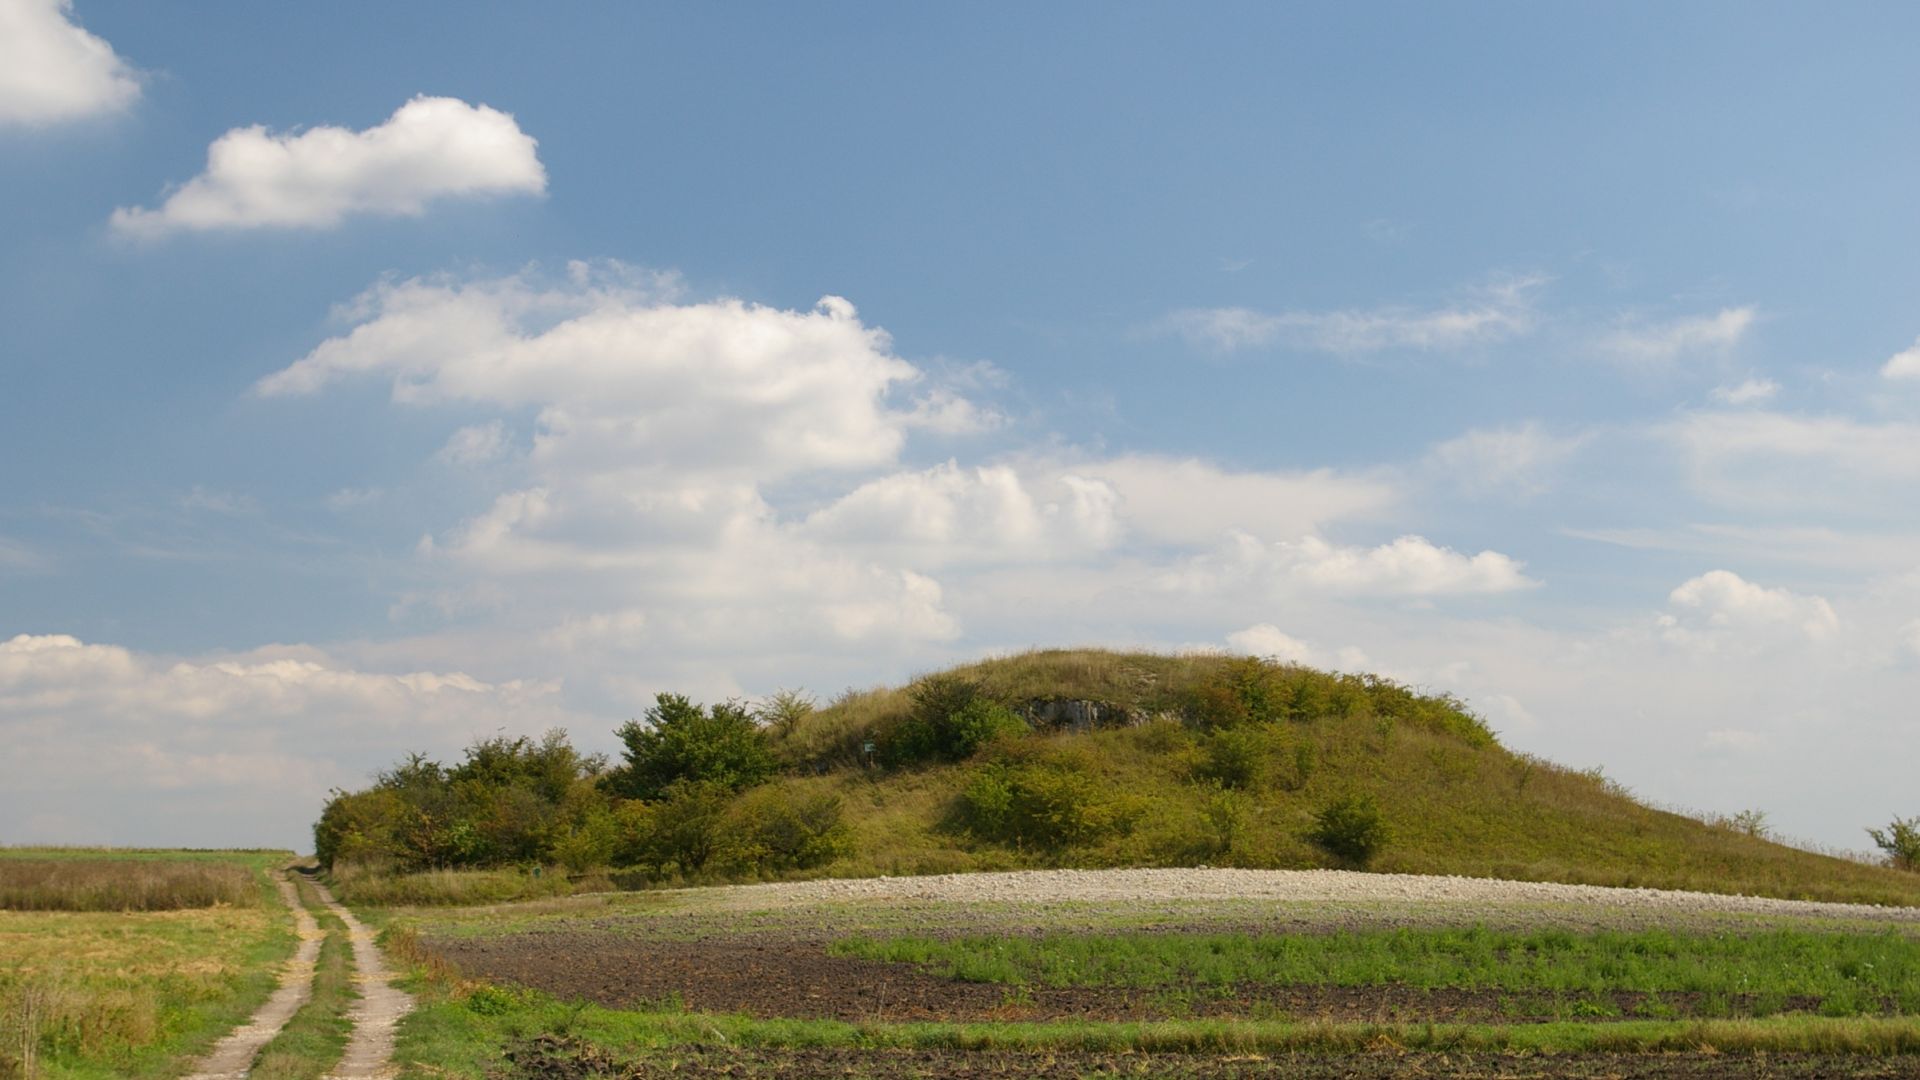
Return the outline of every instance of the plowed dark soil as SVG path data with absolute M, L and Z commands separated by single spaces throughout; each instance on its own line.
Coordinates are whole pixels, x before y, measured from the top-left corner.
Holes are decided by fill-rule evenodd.
M 1480 1078 L 1583 1078 L 1587 1080 L 1805 1080 L 1816 1078 L 1908 1078 L 1920 1076 L 1920 1059 L 1835 1057 L 1812 1055 L 1717 1055 L 1697 1054 L 1544 1056 L 1416 1053 L 1292 1054 L 1268 1057 L 1056 1052 L 838 1049 L 696 1049 L 660 1051 L 633 1062 L 567 1038 L 541 1037 L 513 1047 L 498 1080 L 651 1080 L 656 1077 L 909 1078 L 948 1080 L 1078 1080 L 1085 1077 L 1156 1077 L 1213 1080 L 1246 1077 L 1279 1077 L 1321 1080 Z
M 696 1011 L 847 1021 L 978 1020 L 1133 1020 L 1181 1017 L 1314 1019 L 1336 1021 L 1464 1022 L 1700 1015 L 1705 1003 L 1699 995 L 1617 992 L 1597 999 L 1557 1000 L 1550 995 L 1490 990 L 1423 990 L 1391 985 L 1359 987 L 1241 985 L 1230 989 L 1200 985 L 1163 988 L 1005 986 L 951 980 L 912 965 L 832 955 L 825 942 L 762 936 L 696 941 L 660 941 L 611 932 L 561 932 L 433 942 L 432 949 L 471 976 L 530 986 L 569 1000 L 585 1000 L 613 1007 L 683 1007 Z M 1807 1011 L 1818 1007 L 1818 999 L 1772 1001 L 1770 1011 Z M 1737 1000 L 1715 1008 L 1718 1015 L 1749 1013 L 1755 1002 Z

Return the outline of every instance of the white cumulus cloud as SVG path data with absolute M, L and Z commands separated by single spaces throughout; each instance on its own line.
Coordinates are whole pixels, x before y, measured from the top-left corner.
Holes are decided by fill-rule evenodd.
M 72 0 L 0 0 L 0 126 L 39 126 L 82 119 L 123 109 L 140 96 L 140 85 L 135 72 L 108 43 L 74 23 Z
M 1889 379 L 1920 379 L 1920 338 L 1913 345 L 1894 355 L 1886 361 L 1881 370 L 1882 375 Z
M 1840 629 L 1839 616 L 1825 598 L 1755 584 L 1728 570 L 1713 570 L 1682 583 L 1668 596 L 1672 611 L 1661 617 L 1660 624 L 1669 640 L 1684 643 L 1708 643 L 1725 634 L 1745 638 L 1788 631 L 1816 641 L 1832 638 Z
M 113 227 L 125 234 L 149 238 L 180 231 L 262 228 L 328 228 L 354 215 L 418 216 L 436 199 L 544 193 L 547 175 L 536 154 L 536 142 L 505 112 L 451 98 L 419 96 L 404 104 L 386 122 L 360 132 L 326 125 L 292 133 L 274 133 L 259 125 L 231 130 L 210 144 L 206 171 L 170 192 L 157 208 L 122 207 L 112 214 Z
M 543 282 L 536 273 L 472 282 L 417 280 L 381 284 L 349 308 L 359 323 L 257 385 L 268 396 L 307 394 L 344 379 L 371 376 L 392 379 L 395 399 L 411 403 L 450 401 L 539 410 L 531 455 L 537 463 L 572 472 L 729 471 L 762 478 L 811 470 L 879 465 L 892 461 L 917 418 L 913 408 L 894 408 L 888 395 L 920 378 L 918 370 L 892 354 L 889 335 L 863 323 L 850 302 L 829 296 L 810 311 L 785 310 L 728 299 L 686 304 L 671 301 L 671 283 L 616 264 L 574 264 L 564 282 Z M 456 454 L 488 447 L 485 431 L 456 437 Z

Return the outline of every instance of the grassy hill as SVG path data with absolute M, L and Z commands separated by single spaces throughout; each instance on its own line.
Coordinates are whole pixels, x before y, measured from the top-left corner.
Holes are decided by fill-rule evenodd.
M 1390 682 L 1229 657 L 1049 649 L 975 663 L 901 687 L 849 694 L 810 714 L 776 721 L 772 739 L 783 768 L 765 797 L 794 803 L 827 793 L 841 798 L 853 837 L 850 853 L 813 872 L 837 875 L 906 874 L 1048 866 L 1195 865 L 1300 868 L 1346 865 L 1310 838 L 1326 806 L 1353 795 L 1373 800 L 1390 832 L 1367 869 L 1920 905 L 1920 876 L 1795 849 L 1736 828 L 1646 806 L 1599 773 L 1572 770 L 1508 750 L 1455 701 L 1413 693 Z M 892 747 L 912 738 L 915 712 L 958 683 L 1029 721 L 1030 733 L 993 739 L 964 760 L 894 765 Z M 1006 829 L 1005 813 L 981 826 L 1010 786 L 1032 804 L 1023 829 Z

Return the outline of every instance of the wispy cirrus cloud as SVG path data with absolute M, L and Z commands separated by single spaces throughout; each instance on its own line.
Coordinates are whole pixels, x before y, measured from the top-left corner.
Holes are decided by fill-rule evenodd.
M 148 240 L 176 232 L 268 228 L 329 228 L 354 215 L 394 217 L 419 216 L 432 201 L 458 197 L 543 194 L 547 176 L 536 152 L 536 143 L 507 112 L 450 98 L 418 96 L 404 104 L 382 124 L 360 131 L 327 125 L 279 135 L 259 125 L 231 130 L 210 144 L 205 172 L 171 191 L 157 208 L 122 207 L 113 213 L 110 224 L 121 234 Z
M 1554 434 L 1534 420 L 1519 424 L 1493 428 L 1477 428 L 1434 446 L 1425 459 L 1425 467 L 1465 493 L 1475 495 L 1505 494 L 1522 497 L 1540 494 L 1550 487 L 1555 472 L 1592 438 L 1588 433 Z
M 1737 406 L 1763 403 L 1770 400 L 1778 394 L 1780 387 L 1777 382 L 1769 378 L 1755 376 L 1736 383 L 1716 387 L 1711 393 L 1712 400 L 1724 404 Z
M 1476 289 L 1463 303 L 1433 308 L 1390 306 L 1319 311 L 1289 310 L 1270 313 L 1244 307 L 1192 308 L 1174 312 L 1160 321 L 1157 329 L 1223 352 L 1276 346 L 1341 355 L 1355 355 L 1391 350 L 1446 351 L 1493 343 L 1527 333 L 1536 324 L 1530 295 L 1546 279 L 1528 276 Z
M 1687 357 L 1701 355 L 1723 355 L 1741 342 L 1757 322 L 1760 314 L 1755 306 L 1726 307 L 1717 312 L 1652 322 L 1629 321 L 1600 338 L 1600 350 L 1620 362 L 1639 367 L 1664 367 Z

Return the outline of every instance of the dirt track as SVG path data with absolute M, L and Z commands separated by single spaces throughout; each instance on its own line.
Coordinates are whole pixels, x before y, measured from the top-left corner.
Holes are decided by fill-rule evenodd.
M 278 987 L 266 1003 L 244 1024 L 219 1041 L 208 1055 L 194 1065 L 185 1080 L 231 1080 L 247 1076 L 256 1056 L 280 1031 L 311 995 L 316 963 L 323 936 L 315 920 L 302 904 L 293 883 L 284 874 L 275 879 L 275 884 L 295 920 L 299 943 L 294 955 L 283 969 Z
M 395 1076 L 392 1060 L 396 1024 L 412 1006 L 409 996 L 390 985 L 391 976 L 383 964 L 371 931 L 334 899 L 324 886 L 316 881 L 310 882 L 320 899 L 348 928 L 360 997 L 347 1013 L 354 1026 L 342 1059 L 327 1076 L 329 1080 L 360 1080 Z M 274 881 L 296 924 L 300 945 L 281 973 L 280 984 L 270 999 L 244 1024 L 222 1039 L 206 1057 L 194 1065 L 184 1080 L 241 1080 L 250 1075 L 257 1056 L 311 997 L 318 955 L 324 935 L 289 878 L 283 875 Z
M 372 931 L 358 920 L 317 881 L 313 886 L 324 904 L 348 927 L 360 997 L 347 1013 L 354 1026 L 342 1058 L 328 1078 L 387 1078 L 395 1073 L 392 1059 L 398 1022 L 412 1007 L 411 997 L 391 984 L 392 975 L 383 962 Z

